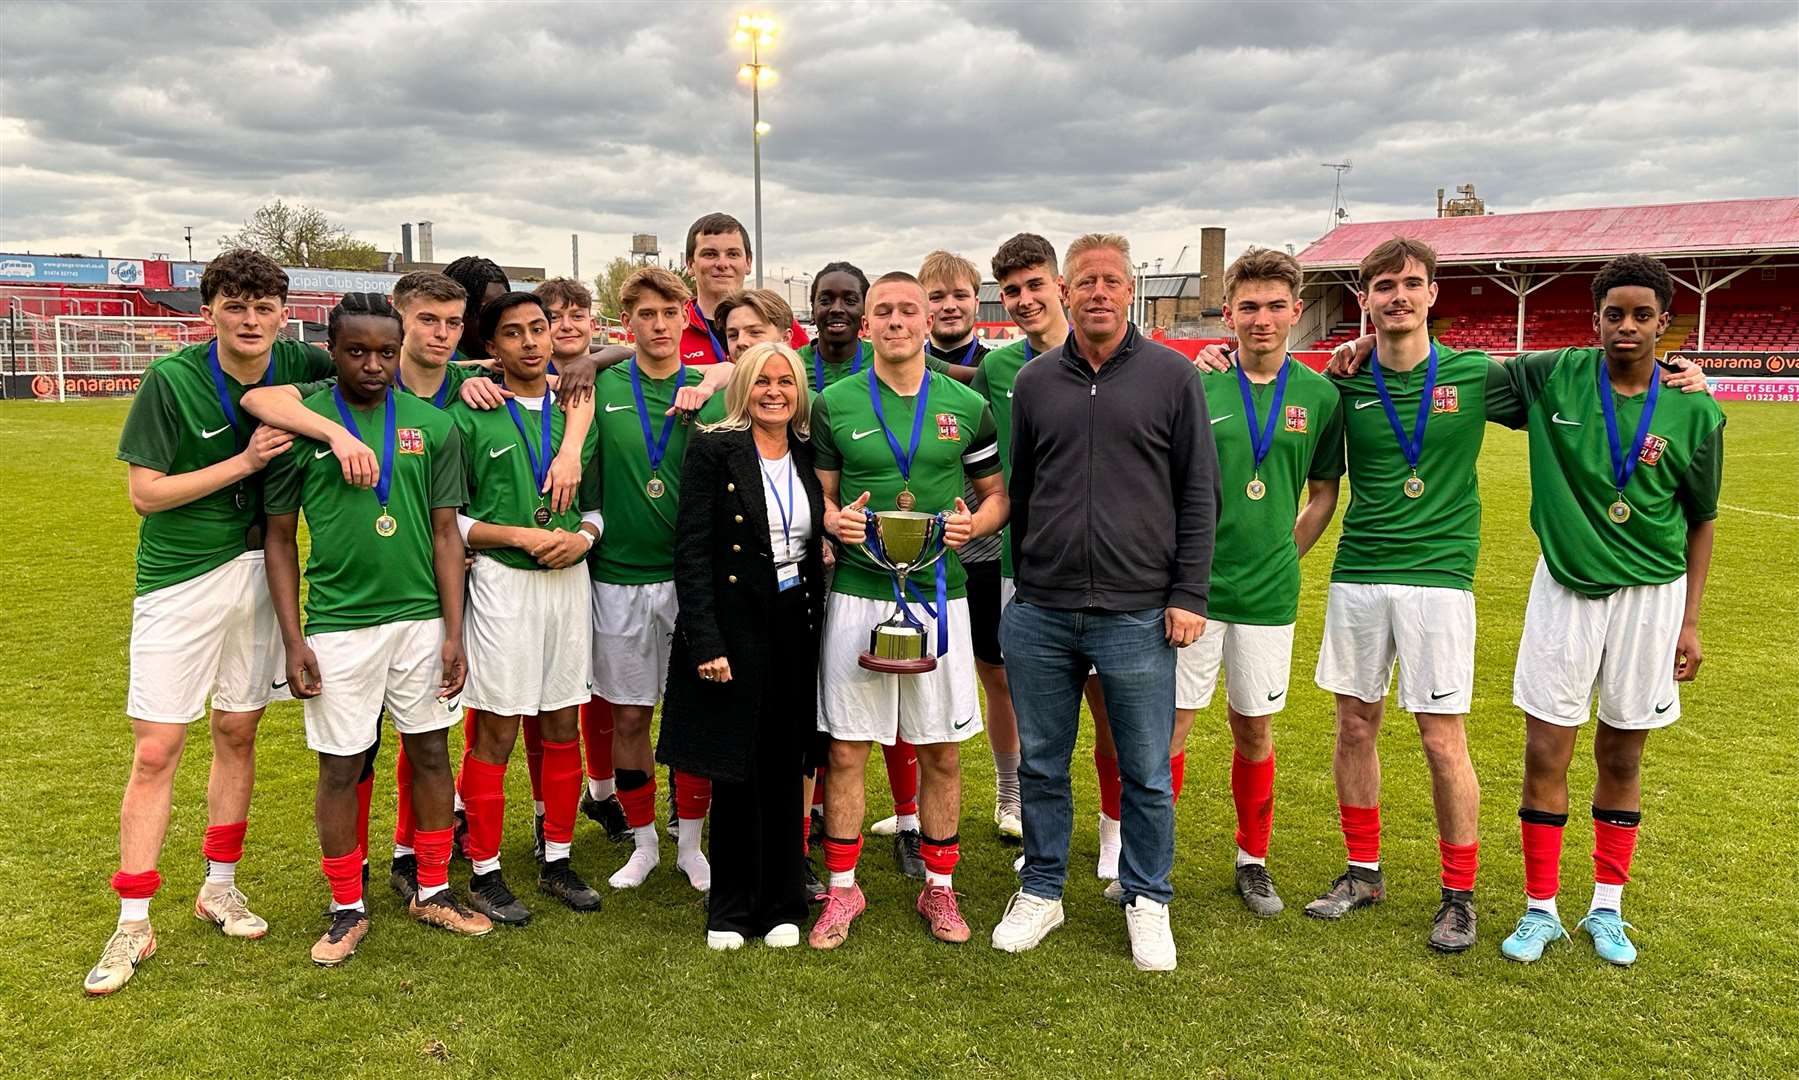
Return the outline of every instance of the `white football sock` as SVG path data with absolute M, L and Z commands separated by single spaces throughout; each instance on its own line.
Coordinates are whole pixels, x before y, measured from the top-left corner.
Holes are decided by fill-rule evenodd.
M 349 904 L 343 904 L 333 901 L 331 907 L 331 911 L 349 910 L 366 911 L 365 903 L 363 899 L 359 899 Z
M 433 886 L 420 886 L 417 895 L 417 900 L 421 903 L 433 896 L 446 890 L 448 887 L 447 882 Z
M 401 857 L 412 856 L 416 857 L 414 849 L 410 846 L 395 843 L 393 850 L 393 855 L 396 859 Z
M 844 871 L 833 871 L 829 873 L 827 885 L 832 888 L 845 888 L 855 885 L 855 869 Z
M 921 827 L 917 814 L 896 815 L 896 831 L 901 832 L 909 831 L 914 832 L 921 832 Z
M 560 842 L 545 840 L 545 847 L 544 859 L 546 863 L 568 860 L 571 856 L 572 842 Z
M 1116 880 L 1118 876 L 1118 863 L 1121 852 L 1121 822 L 1106 815 L 1102 812 L 1099 816 L 1099 853 L 1095 876 L 1102 880 Z
M 1623 888 L 1623 884 L 1605 884 L 1596 882 L 1589 912 L 1603 909 L 1621 913 L 1621 897 Z
M 680 818 L 677 822 L 677 848 L 679 856 L 697 852 L 700 850 L 704 818 Z
M 591 798 L 596 801 L 602 801 L 614 795 L 615 791 L 615 781 L 613 777 L 608 777 L 604 779 L 596 779 L 589 777 L 587 781 L 587 789 Z
M 465 806 L 459 790 L 453 790 L 453 812 L 460 814 L 465 813 Z
M 632 854 L 624 866 L 609 877 L 609 885 L 616 889 L 634 888 L 642 885 L 652 870 L 659 864 L 660 858 L 656 829 L 654 823 L 633 830 L 635 846 Z
M 540 819 L 544 817 L 545 811 L 545 803 L 541 800 L 533 800 L 533 808 L 534 816 Z
M 1357 867 L 1367 869 L 1373 871 L 1380 871 L 1380 864 L 1378 861 L 1372 862 L 1361 862 L 1349 860 L 1347 865 L 1351 867 Z
M 1556 898 L 1538 899 L 1527 896 L 1527 912 L 1532 910 L 1544 912 L 1559 922 L 1559 913 Z
M 927 886 L 932 886 L 951 887 L 952 874 L 940 874 L 927 870 L 925 877 L 925 882 Z
M 144 921 L 148 919 L 149 915 L 150 897 L 142 898 L 121 898 L 120 923 Z
M 1250 865 L 1266 865 L 1266 861 L 1265 857 L 1257 857 L 1250 854 L 1240 847 L 1237 850 L 1235 863 L 1237 866 Z
M 206 884 L 215 885 L 234 886 L 237 862 L 223 862 L 208 860 L 208 866 L 205 878 Z
M 471 865 L 473 874 L 484 874 L 499 871 L 501 863 L 500 859 L 498 855 L 490 859 L 473 861 Z

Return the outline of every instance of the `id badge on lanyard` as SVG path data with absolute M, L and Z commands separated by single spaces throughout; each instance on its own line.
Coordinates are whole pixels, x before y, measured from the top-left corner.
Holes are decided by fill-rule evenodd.
M 777 586 L 778 592 L 784 592 L 799 585 L 801 580 L 799 563 L 786 563 L 777 565 L 776 570 Z

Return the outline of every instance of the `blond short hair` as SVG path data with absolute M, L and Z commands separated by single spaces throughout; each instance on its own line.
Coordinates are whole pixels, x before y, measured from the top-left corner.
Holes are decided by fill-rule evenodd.
M 1251 281 L 1270 281 L 1286 284 L 1294 298 L 1299 296 L 1303 282 L 1303 272 L 1295 257 L 1285 251 L 1252 246 L 1244 251 L 1227 269 L 1224 276 L 1224 295 L 1227 303 L 1231 300 L 1240 284 Z
M 934 285 L 948 286 L 960 282 L 967 282 L 973 291 L 978 294 L 981 282 L 980 271 L 972 262 L 961 256 L 944 250 L 936 250 L 927 255 L 923 261 L 917 276 L 919 281 L 927 290 Z
M 733 292 L 720 301 L 714 313 L 714 318 L 721 328 L 727 323 L 730 312 L 739 308 L 746 308 L 755 312 L 757 317 L 783 334 L 788 332 L 794 321 L 792 309 L 784 298 L 776 291 L 765 289 L 752 289 Z
M 670 270 L 655 266 L 645 266 L 632 272 L 621 285 L 619 297 L 622 311 L 628 315 L 645 291 L 654 292 L 663 299 L 683 303 L 691 298 L 691 294 L 680 277 Z
M 763 342 L 752 346 L 734 364 L 734 369 L 725 391 L 725 415 L 720 421 L 701 426 L 703 431 L 743 431 L 752 428 L 750 397 L 756 381 L 772 358 L 779 356 L 786 359 L 799 391 L 789 426 L 797 437 L 808 440 L 810 432 L 810 395 L 806 383 L 806 366 L 796 351 L 783 342 Z
M 1069 245 L 1064 256 L 1064 267 L 1072 267 L 1078 258 L 1090 252 L 1101 249 L 1109 249 L 1118 253 L 1128 267 L 1131 263 L 1131 255 L 1129 241 L 1121 234 L 1103 233 L 1091 233 L 1080 236 Z

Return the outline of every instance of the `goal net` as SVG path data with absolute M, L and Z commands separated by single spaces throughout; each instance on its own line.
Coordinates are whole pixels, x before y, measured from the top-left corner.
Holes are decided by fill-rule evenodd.
M 17 314 L 0 322 L 0 361 L 5 362 L 5 397 L 60 401 L 76 398 L 131 396 L 136 393 L 151 362 L 189 345 L 209 341 L 215 332 L 202 318 L 61 315 L 48 318 Z M 284 327 L 281 336 L 303 340 L 303 322 L 292 319 Z

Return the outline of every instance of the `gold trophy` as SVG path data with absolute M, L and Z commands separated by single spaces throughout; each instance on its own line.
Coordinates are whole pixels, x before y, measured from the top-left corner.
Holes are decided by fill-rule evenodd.
M 945 555 L 943 515 L 900 510 L 879 512 L 866 510 L 867 532 L 862 548 L 873 562 L 893 575 L 897 607 L 892 616 L 872 629 L 870 649 L 858 657 L 861 668 L 883 673 L 916 674 L 932 671 L 937 662 L 927 649 L 925 628 L 913 615 L 905 600 L 908 576 L 937 564 Z M 941 586 L 936 618 L 943 619 Z

